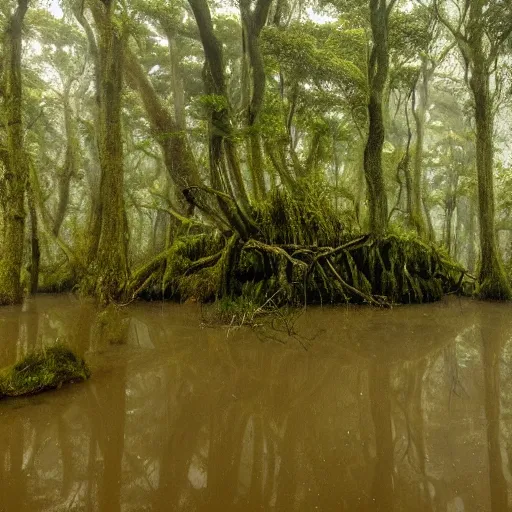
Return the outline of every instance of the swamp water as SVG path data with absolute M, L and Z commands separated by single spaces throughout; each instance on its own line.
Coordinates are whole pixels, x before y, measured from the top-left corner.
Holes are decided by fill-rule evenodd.
M 436 304 L 381 310 L 366 308 L 311 308 L 295 320 L 293 337 L 273 330 L 232 329 L 201 327 L 201 310 L 195 305 L 140 303 L 123 309 L 126 343 L 118 346 L 104 341 L 93 306 L 67 296 L 41 296 L 20 307 L 0 308 L 0 367 L 12 363 L 28 351 L 59 339 L 68 341 L 88 362 L 93 373 L 89 381 L 32 397 L 0 401 L 0 511 L 256 511 L 444 511 L 448 512 L 507 511 L 512 483 L 512 306 L 451 299 Z

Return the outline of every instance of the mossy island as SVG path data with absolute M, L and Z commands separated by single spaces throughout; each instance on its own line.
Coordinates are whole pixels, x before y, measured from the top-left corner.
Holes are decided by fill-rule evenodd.
M 21 360 L 13 365 L 0 370 L 0 399 L 8 397 L 17 397 L 36 394 L 47 390 L 59 388 L 66 383 L 86 381 L 90 376 L 90 371 L 85 361 L 62 343 L 56 344 L 30 353 Z

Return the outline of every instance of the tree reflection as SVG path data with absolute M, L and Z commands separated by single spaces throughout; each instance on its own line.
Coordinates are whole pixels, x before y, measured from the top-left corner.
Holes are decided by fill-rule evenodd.
M 507 511 L 508 486 L 504 471 L 502 405 L 506 391 L 501 360 L 511 329 L 507 314 L 483 315 L 457 317 L 450 323 L 424 327 L 422 310 L 409 310 L 422 329 L 402 328 L 400 339 L 395 338 L 403 320 L 384 329 L 380 339 L 370 338 L 361 322 L 354 323 L 330 345 L 323 341 L 306 353 L 301 347 L 260 343 L 246 330 L 226 339 L 224 331 L 190 331 L 199 340 L 181 339 L 171 321 L 164 323 L 161 316 L 138 316 L 138 322 L 145 320 L 151 348 L 115 347 L 97 356 L 103 363 L 89 383 L 26 400 L 18 411 L 10 401 L 0 415 L 0 502 L 19 512 L 50 506 L 50 510 L 82 509 L 92 511 L 143 510 L 254 511 L 336 510 L 350 512 L 459 510 L 489 507 L 489 483 L 480 477 L 488 468 L 492 512 Z M 35 337 L 48 337 L 49 329 L 65 332 L 67 316 L 61 313 L 58 321 L 53 318 L 37 323 L 24 319 L 10 324 L 11 334 L 25 322 Z M 373 333 L 377 315 L 371 311 L 369 332 Z M 80 334 L 81 346 L 88 347 L 88 334 Z M 478 422 L 484 409 L 487 423 Z
M 394 458 L 394 446 L 393 442 L 390 395 L 390 370 L 386 364 L 375 362 L 371 365 L 369 372 L 369 392 L 372 416 L 375 427 L 376 460 L 372 488 L 376 511 L 393 511 L 393 480 Z
M 508 489 L 503 470 L 501 438 L 501 383 L 500 366 L 503 345 L 510 337 L 510 320 L 505 321 L 501 314 L 492 314 L 481 318 L 480 330 L 482 342 L 482 353 L 484 376 L 486 427 L 489 468 L 489 476 L 492 512 L 500 512 L 508 510 Z

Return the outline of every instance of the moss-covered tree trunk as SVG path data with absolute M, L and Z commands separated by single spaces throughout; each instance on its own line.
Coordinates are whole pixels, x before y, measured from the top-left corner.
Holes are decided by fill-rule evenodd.
M 108 301 L 118 296 L 122 284 L 126 282 L 128 272 L 127 255 L 127 230 L 123 191 L 124 174 L 123 163 L 123 151 L 121 117 L 121 105 L 123 81 L 124 47 L 125 41 L 118 22 L 114 17 L 115 1 L 105 0 L 101 2 L 96 2 L 92 10 L 98 33 L 99 67 L 99 151 L 101 170 L 100 195 L 101 211 L 101 228 L 98 248 L 95 260 L 95 294 L 103 301 Z
M 180 193 L 187 187 L 200 185 L 201 181 L 196 163 L 188 142 L 184 127 L 177 122 L 158 96 L 144 70 L 133 53 L 127 49 L 126 54 L 126 68 L 129 84 L 139 92 L 150 123 L 152 132 L 161 148 L 167 170 L 173 182 L 180 192 L 179 198 L 181 213 L 185 213 L 186 206 L 185 197 Z M 185 115 L 181 112 L 180 117 Z
M 28 204 L 30 219 L 31 234 L 30 241 L 31 250 L 30 271 L 30 294 L 36 294 L 38 290 L 40 266 L 41 252 L 39 238 L 39 232 L 35 196 L 28 181 L 27 195 L 28 193 Z
M 177 126 L 182 130 L 186 130 L 185 96 L 183 75 L 181 67 L 181 63 L 180 52 L 175 33 L 173 29 L 164 27 L 168 41 L 170 61 L 171 61 L 171 74 L 170 81 L 172 92 L 175 118 Z
M 438 18 L 449 30 L 456 40 L 469 72 L 466 76 L 473 97 L 476 132 L 476 156 L 480 247 L 479 294 L 482 298 L 503 300 L 512 298 L 512 288 L 504 270 L 498 248 L 495 226 L 494 171 L 493 125 L 494 109 L 493 94 L 490 89 L 491 75 L 494 71 L 498 57 L 512 32 L 512 24 L 506 10 L 502 12 L 503 24 L 496 24 L 492 17 L 493 2 L 478 0 L 466 0 L 463 13 L 457 26 L 453 24 L 437 9 Z
M 74 81 L 74 76 L 65 83 L 63 98 L 64 120 L 64 124 L 66 136 L 66 151 L 64 163 L 58 174 L 58 201 L 53 220 L 53 225 L 52 230 L 55 236 L 59 235 L 60 229 L 64 220 L 69 202 L 71 179 L 77 170 L 78 164 L 78 154 L 79 144 L 76 131 L 74 116 L 70 101 L 70 94 L 72 85 Z
M 249 201 L 240 166 L 237 148 L 233 140 L 233 124 L 230 111 L 224 68 L 222 45 L 215 34 L 209 6 L 206 0 L 189 0 L 189 4 L 193 12 L 199 32 L 205 56 L 205 66 L 203 77 L 207 94 L 215 98 L 217 104 L 212 109 L 210 131 L 210 164 L 212 176 L 216 173 L 223 183 L 230 181 L 236 194 L 236 198 L 244 209 L 249 207 Z M 229 186 L 223 190 L 229 190 Z M 228 169 L 229 173 L 223 170 Z
M 259 37 L 267 19 L 272 0 L 258 0 L 253 10 L 251 10 L 251 0 L 241 0 L 240 5 L 244 36 L 245 47 L 249 57 L 251 76 L 251 90 L 250 99 L 247 110 L 247 119 L 250 141 L 250 151 L 251 173 L 254 197 L 261 200 L 265 194 L 265 186 L 263 162 L 263 154 L 260 135 L 257 125 L 264 99 L 266 82 L 266 78 L 263 60 L 259 47 Z
M 2 179 L 3 225 L 3 234 L 0 251 L 0 304 L 8 304 L 20 302 L 22 298 L 22 288 L 20 282 L 20 277 L 23 258 L 24 233 L 26 213 L 24 203 L 26 185 L 28 178 L 28 166 L 24 151 L 24 138 L 22 114 L 22 73 L 21 69 L 22 47 L 22 29 L 24 18 L 28 8 L 28 0 L 18 0 L 17 8 L 8 21 L 6 29 L 3 35 L 3 88 L 5 115 L 6 149 L 4 175 Z
M 493 103 L 490 87 L 490 80 L 491 68 L 494 64 L 491 54 L 487 55 L 484 48 L 486 36 L 484 22 L 484 3 L 479 0 L 471 0 L 471 6 L 468 23 L 470 28 L 468 42 L 469 50 L 465 50 L 471 64 L 471 75 L 469 84 L 474 100 L 476 135 L 476 155 L 480 250 L 479 293 L 482 298 L 497 299 L 512 299 L 512 289 L 504 270 L 500 254 L 498 249 L 495 225 L 494 170 L 493 123 Z M 462 42 L 460 46 L 464 53 L 466 46 Z
M 495 210 L 493 164 L 494 159 L 493 140 L 493 116 L 491 98 L 489 87 L 489 75 L 482 56 L 476 60 L 470 82 L 470 86 L 474 97 L 475 107 L 477 178 L 479 214 L 480 256 L 479 284 L 481 298 L 504 299 L 512 299 L 512 290 L 503 268 L 502 262 L 498 249 L 495 225 Z
M 389 69 L 388 34 L 388 20 L 389 14 L 386 0 L 370 0 L 370 17 L 373 40 L 373 44 L 370 57 L 368 78 L 369 86 L 368 111 L 369 121 L 367 142 L 364 153 L 364 170 L 367 186 L 367 194 L 369 213 L 369 226 L 371 231 L 376 234 L 381 234 L 386 231 L 388 222 L 388 205 L 383 173 L 382 154 L 385 138 L 385 129 L 383 111 L 383 94 Z
M 473 273 L 475 269 L 476 265 L 477 256 L 476 251 L 476 243 L 474 234 L 476 233 L 475 212 L 475 202 L 473 198 L 470 198 L 468 207 L 467 212 L 468 216 L 467 223 L 467 267 L 469 271 Z
M 85 126 L 88 128 L 89 136 L 85 138 L 85 142 L 89 147 L 89 151 L 92 159 L 96 164 L 99 160 L 99 135 L 96 130 L 96 126 L 100 124 L 100 92 L 101 88 L 100 65 L 100 57 L 95 35 L 90 23 L 83 13 L 83 4 L 72 4 L 73 13 L 77 21 L 81 25 L 85 32 L 88 44 L 88 53 L 91 58 L 94 70 L 95 100 L 93 112 L 94 124 Z M 101 202 L 97 184 L 99 181 L 98 176 L 101 172 L 94 172 L 93 166 L 88 165 L 87 180 L 90 184 L 91 196 L 91 202 L 88 223 L 88 234 L 84 260 L 85 264 L 91 264 L 94 260 L 97 254 L 101 231 Z

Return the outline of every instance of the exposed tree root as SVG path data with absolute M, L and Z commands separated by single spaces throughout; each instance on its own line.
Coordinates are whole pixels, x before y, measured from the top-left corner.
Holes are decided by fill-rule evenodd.
M 169 252 L 165 270 L 159 269 L 149 282 L 160 281 L 165 297 L 186 300 L 192 298 L 203 302 L 227 297 L 246 297 L 257 303 L 262 303 L 277 292 L 282 303 L 301 305 L 319 303 L 365 303 L 380 307 L 398 303 L 418 303 L 438 300 L 445 294 L 461 290 L 465 272 L 463 268 L 451 261 L 436 248 L 417 239 L 390 235 L 380 238 L 364 235 L 346 240 L 337 247 L 270 244 L 256 239 L 242 241 L 236 234 L 224 241 L 217 238 L 210 244 L 203 243 L 204 252 L 197 252 L 197 247 L 182 240 L 174 250 Z M 138 293 L 152 294 L 146 285 L 149 279 L 148 272 L 138 271 L 139 285 L 130 287 Z M 144 269 L 155 268 L 155 262 Z M 156 261 L 164 261 L 161 255 Z
M 377 237 L 367 234 L 347 235 L 338 214 L 333 208 L 327 196 L 318 191 L 305 189 L 304 193 L 291 195 L 287 190 L 274 190 L 267 201 L 252 206 L 249 222 L 245 212 L 226 194 L 214 192 L 215 198 L 224 202 L 225 209 L 237 222 L 225 221 L 233 228 L 227 231 L 224 224 L 209 233 L 179 237 L 171 247 L 134 272 L 120 291 L 119 301 L 131 301 L 137 297 L 184 300 L 191 299 L 204 302 L 220 299 L 239 298 L 256 305 L 264 304 L 270 297 L 278 297 L 279 305 L 362 303 L 381 307 L 399 303 L 418 303 L 439 300 L 444 294 L 462 291 L 466 271 L 436 247 L 413 236 L 388 235 Z M 211 192 L 209 188 L 192 187 L 188 191 L 196 206 L 205 211 L 209 207 L 206 194 Z

